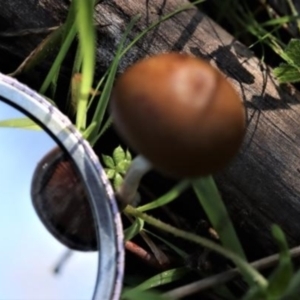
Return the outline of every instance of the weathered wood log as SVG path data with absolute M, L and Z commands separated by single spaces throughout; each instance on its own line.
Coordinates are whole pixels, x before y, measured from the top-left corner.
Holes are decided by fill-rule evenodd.
M 271 70 L 257 59 L 250 51 L 197 9 L 193 8 L 178 15 L 160 25 L 142 39 L 124 58 L 120 67 L 121 72 L 127 66 L 141 57 L 148 55 L 170 50 L 183 51 L 204 58 L 221 70 L 234 85 L 241 95 L 247 109 L 248 130 L 243 146 L 238 156 L 228 169 L 216 176 L 217 182 L 237 229 L 246 245 L 257 250 L 257 255 L 273 253 L 277 251 L 270 233 L 270 225 L 277 222 L 286 233 L 291 246 L 300 243 L 300 135 L 298 121 L 300 117 L 300 94 L 292 87 L 280 87 L 271 74 Z M 160 16 L 180 6 L 189 3 L 185 0 L 157 0 L 147 1 L 125 0 L 100 1 L 96 8 L 96 19 L 99 24 L 111 24 L 107 27 L 99 28 L 99 42 L 97 52 L 98 71 L 104 70 L 111 60 L 126 25 L 131 17 L 141 13 L 141 18 L 131 33 L 131 38 Z M 6 30 L 53 26 L 63 21 L 67 11 L 68 1 L 49 0 L 29 1 L 11 0 L 2 6 L 0 13 L 0 24 L 7 23 Z M 35 36 L 19 40 L 15 37 L 13 42 L 0 42 L 0 51 L 9 51 L 20 57 L 26 57 L 40 40 Z

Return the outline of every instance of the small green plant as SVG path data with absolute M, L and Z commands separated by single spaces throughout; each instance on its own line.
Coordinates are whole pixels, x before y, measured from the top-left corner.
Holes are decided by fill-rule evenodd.
M 119 188 L 123 181 L 123 177 L 124 177 L 128 168 L 131 163 L 132 159 L 131 154 L 128 150 L 124 151 L 120 146 L 113 151 L 112 156 L 104 155 L 102 155 L 102 159 L 104 163 L 106 173 L 109 179 L 112 180 L 113 186 L 116 191 Z
M 277 68 L 274 69 L 274 73 L 280 83 L 293 83 L 300 82 L 300 40 L 298 39 L 291 39 L 289 43 L 284 49 L 282 54 L 282 58 L 286 61 L 285 62 L 280 64 Z

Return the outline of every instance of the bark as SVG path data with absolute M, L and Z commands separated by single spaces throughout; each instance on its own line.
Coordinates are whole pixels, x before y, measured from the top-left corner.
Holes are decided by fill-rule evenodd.
M 221 70 L 234 85 L 240 94 L 247 109 L 248 130 L 243 146 L 238 156 L 228 169 L 215 177 L 236 227 L 241 234 L 246 246 L 254 247 L 258 255 L 271 253 L 277 251 L 270 233 L 270 224 L 277 223 L 283 228 L 292 246 L 300 242 L 300 202 L 299 198 L 300 182 L 300 151 L 298 146 L 300 141 L 300 132 L 298 121 L 300 116 L 299 93 L 291 86 L 280 87 L 272 75 L 271 70 L 257 59 L 250 51 L 198 10 L 195 8 L 180 14 L 157 27 L 143 38 L 126 56 L 121 63 L 120 71 L 139 58 L 148 55 L 170 50 L 183 51 L 204 58 Z M 184 0 L 147 0 L 143 1 L 129 0 L 112 0 L 108 1 L 100 1 L 96 8 L 96 19 L 99 25 L 111 24 L 106 27 L 98 26 L 99 42 L 97 52 L 98 71 L 103 71 L 111 60 L 129 19 L 140 12 L 141 18 L 131 33 L 131 38 L 160 16 L 188 2 Z M 0 22 L 6 25 L 6 30 L 44 27 L 56 25 L 64 20 L 69 1 L 49 0 L 32 1 L 12 0 L 5 3 L 0 12 Z M 31 36 L 27 38 L 15 38 L 11 41 L 0 39 L 0 52 L 9 51 L 19 57 L 25 57 L 36 45 L 41 37 Z

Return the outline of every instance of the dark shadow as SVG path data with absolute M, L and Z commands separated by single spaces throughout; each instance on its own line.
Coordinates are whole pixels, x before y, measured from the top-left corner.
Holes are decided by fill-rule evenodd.
M 266 94 L 262 96 L 260 95 L 254 95 L 251 100 L 251 104 L 252 108 L 253 106 L 260 110 L 269 110 L 282 109 L 286 109 L 290 108 L 289 104 L 285 101 L 287 99 L 279 99 L 272 96 L 268 94 Z M 250 104 L 246 103 L 246 107 Z
M 219 46 L 218 49 L 208 54 L 205 54 L 199 50 L 199 48 L 194 47 L 190 47 L 190 52 L 196 56 L 204 59 L 209 60 L 214 59 L 219 69 L 227 76 L 234 79 L 239 82 L 245 84 L 250 84 L 254 83 L 255 78 L 241 63 L 230 49 L 230 46 Z
M 185 27 L 182 31 L 180 36 L 172 47 L 171 50 L 174 51 L 179 51 L 183 50 L 183 49 L 186 44 L 192 37 L 198 26 L 201 22 L 203 18 L 203 15 L 200 13 L 196 11 L 194 15 L 190 20 L 190 21 Z
M 190 47 L 189 50 L 193 55 L 199 58 L 201 58 L 205 60 L 209 60 L 208 61 L 212 59 L 211 55 L 206 53 L 201 52 L 199 48 L 197 47 Z
M 158 18 L 158 19 L 162 17 L 164 13 L 164 11 L 166 4 L 166 0 L 163 0 L 161 4 L 160 5 L 155 7 L 155 11 L 154 11 L 150 9 L 154 7 L 154 5 L 150 5 L 151 0 L 147 0 L 145 1 L 146 9 L 145 7 L 146 15 L 146 21 L 145 23 L 146 27 L 147 27 L 151 25 L 153 21 L 150 22 L 150 15 L 152 14 L 156 14 Z M 141 49 L 147 50 L 154 42 L 156 36 L 159 31 L 161 24 L 159 24 L 148 33 L 147 34 L 147 38 L 142 38 Z
M 247 84 L 251 84 L 254 83 L 255 77 L 246 69 L 232 52 L 230 49 L 232 47 L 228 46 L 221 46 L 211 53 L 211 57 L 215 58 L 217 66 L 221 69 L 223 73 L 229 77 L 234 79 L 241 83 Z
M 292 105 L 299 104 L 299 100 L 291 95 L 287 93 L 282 90 L 278 89 L 279 94 L 279 98 L 276 98 L 268 94 L 260 95 L 254 95 L 251 100 L 246 102 L 246 107 L 251 107 L 251 108 L 255 107 L 258 110 L 267 110 L 286 109 L 290 109 Z

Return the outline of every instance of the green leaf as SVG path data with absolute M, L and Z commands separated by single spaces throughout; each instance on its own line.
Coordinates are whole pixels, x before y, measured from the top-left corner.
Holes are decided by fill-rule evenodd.
M 217 232 L 219 236 L 222 243 L 226 248 L 231 250 L 242 258 L 246 260 L 246 256 L 244 252 L 232 223 L 225 206 L 223 202 L 213 178 L 210 176 L 193 180 L 193 187 L 198 199 L 206 213 L 213 227 Z
M 115 168 L 115 164 L 113 158 L 107 155 L 102 155 L 102 158 L 105 166 L 109 168 L 113 169 Z
M 114 178 L 116 173 L 114 169 L 107 169 L 106 167 L 105 171 L 108 178 L 109 179 L 113 179 Z
M 126 160 L 131 161 L 132 160 L 132 156 L 129 150 L 127 148 L 125 155 Z
M 284 50 L 286 57 L 284 57 L 288 63 L 292 64 L 297 67 L 300 67 L 300 40 L 298 39 L 291 39 L 288 44 Z
M 40 126 L 35 123 L 34 121 L 29 118 L 25 117 L 26 118 L 21 118 L 9 119 L 0 121 L 0 127 L 13 128 L 23 129 L 32 130 L 42 130 Z
M 121 299 L 128 300 L 166 300 L 166 298 L 160 295 L 158 292 L 154 291 L 142 291 L 135 289 L 125 289 L 122 295 L 121 294 Z
M 144 205 L 137 208 L 140 211 L 146 211 L 160 207 L 169 203 L 174 200 L 185 190 L 190 186 L 190 181 L 188 180 L 183 180 L 176 185 L 168 192 L 167 193 L 156 200 Z
M 254 287 L 250 288 L 246 294 L 242 299 L 243 300 L 266 300 L 268 299 L 267 297 L 266 291 L 263 290 L 256 286 L 252 286 Z M 270 300 L 280 300 L 278 299 L 269 299 Z
M 125 161 L 120 162 L 116 167 L 117 172 L 121 173 L 121 174 L 125 175 L 125 174 L 131 163 L 131 161 L 123 160 Z
M 289 250 L 287 242 L 284 234 L 280 227 L 276 225 L 272 225 L 272 233 L 278 245 L 280 251 L 279 254 L 279 262 L 277 268 L 274 270 L 269 279 L 268 295 L 271 299 L 280 297 L 286 290 L 293 275 L 293 267 Z
M 136 218 L 134 222 L 131 225 L 131 226 L 124 230 L 124 235 L 125 241 L 129 241 L 130 240 L 135 236 L 142 230 L 143 230 L 144 225 L 144 221 L 142 219 L 138 218 Z
M 190 273 L 190 270 L 184 267 L 180 267 L 180 268 L 171 269 L 163 272 L 152 277 L 148 279 L 139 285 L 134 288 L 134 290 L 138 290 L 143 291 L 149 289 L 150 289 L 174 282 L 182 278 L 187 274 Z
M 297 300 L 299 299 L 300 291 L 300 270 L 295 273 L 295 274 L 292 278 L 288 286 L 286 291 L 282 297 L 281 296 L 281 300 Z
M 118 189 L 121 185 L 123 181 L 123 177 L 118 173 L 115 173 L 115 175 L 113 181 L 113 186 L 115 191 L 118 190 Z
M 281 63 L 280 65 L 273 70 L 273 72 L 275 76 L 280 83 L 292 83 L 299 82 L 300 80 L 300 71 L 295 67 L 286 63 Z
M 112 156 L 115 163 L 115 165 L 117 165 L 124 160 L 125 160 L 125 153 L 121 146 L 118 146 L 118 147 L 114 149 Z

